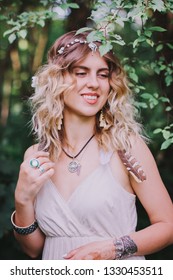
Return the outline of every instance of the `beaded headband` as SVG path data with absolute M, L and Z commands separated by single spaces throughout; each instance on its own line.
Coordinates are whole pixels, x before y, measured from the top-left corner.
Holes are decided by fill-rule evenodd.
M 93 51 L 91 52 L 95 52 L 97 49 L 97 45 L 93 42 L 89 42 L 89 44 L 86 40 L 74 39 L 76 40 L 72 41 L 65 46 L 62 47 L 58 50 L 57 51 L 58 54 L 63 54 L 63 53 L 66 47 L 67 48 L 68 48 L 73 45 L 77 43 L 82 44 L 88 44 L 88 47 Z

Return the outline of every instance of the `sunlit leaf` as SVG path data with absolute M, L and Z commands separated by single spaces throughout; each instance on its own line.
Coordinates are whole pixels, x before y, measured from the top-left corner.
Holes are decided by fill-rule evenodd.
M 16 36 L 13 32 L 8 38 L 8 39 L 10 43 L 10 44 L 14 42 L 16 38 Z
M 167 149 L 172 143 L 172 139 L 167 139 L 169 140 L 164 141 L 161 146 L 161 150 Z
M 25 39 L 27 34 L 27 30 L 25 29 L 21 30 L 18 32 L 18 35 L 24 39 Z
M 99 49 L 101 56 L 105 55 L 105 54 L 111 50 L 113 48 L 110 42 L 108 41 L 107 43 L 100 46 Z
M 163 129 L 162 133 L 165 140 L 167 140 L 170 136 L 170 131 L 164 130 Z
M 158 134 L 158 133 L 162 132 L 162 129 L 160 128 L 158 128 L 153 131 L 154 134 Z

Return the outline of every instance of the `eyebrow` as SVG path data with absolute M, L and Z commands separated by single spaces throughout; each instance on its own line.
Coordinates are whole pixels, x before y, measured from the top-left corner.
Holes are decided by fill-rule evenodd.
M 86 70 L 87 70 L 91 69 L 85 66 L 81 66 L 83 65 L 79 66 L 74 66 L 72 69 L 78 68 Z M 110 71 L 108 67 L 102 67 L 104 68 L 100 68 L 99 67 L 98 72 L 101 71 Z

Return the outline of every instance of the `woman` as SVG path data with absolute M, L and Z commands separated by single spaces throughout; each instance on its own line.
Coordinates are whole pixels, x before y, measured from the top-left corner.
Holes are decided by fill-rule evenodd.
M 41 67 L 34 78 L 35 92 L 31 98 L 31 103 L 33 111 L 33 131 L 37 137 L 38 143 L 29 148 L 26 152 L 21 166 L 15 194 L 15 211 L 12 215 L 12 222 L 16 237 L 27 254 L 34 258 L 42 252 L 43 259 L 143 259 L 145 255 L 155 252 L 173 243 L 173 205 L 160 177 L 159 173 L 152 155 L 141 136 L 141 126 L 136 122 L 135 117 L 132 97 L 128 87 L 126 76 L 118 60 L 112 51 L 101 57 L 99 51 L 100 42 L 87 43 L 86 39 L 87 33 L 75 35 L 76 31 L 72 31 L 59 38 L 50 49 L 48 55 L 48 64 Z M 136 195 L 139 198 L 149 217 L 151 225 L 141 230 L 136 232 L 137 216 L 135 202 Z

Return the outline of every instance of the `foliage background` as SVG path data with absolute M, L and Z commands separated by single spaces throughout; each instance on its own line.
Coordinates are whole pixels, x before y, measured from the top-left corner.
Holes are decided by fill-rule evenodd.
M 28 124 L 31 116 L 27 103 L 28 97 L 32 94 L 31 79 L 39 65 L 45 63 L 47 51 L 56 38 L 68 31 L 85 27 L 91 28 L 90 40 L 98 37 L 102 40 L 103 46 L 101 51 L 104 52 L 113 47 L 124 65 L 128 73 L 131 87 L 136 97 L 136 104 L 147 134 L 151 137 L 150 148 L 154 155 L 161 175 L 170 195 L 173 201 L 173 177 L 172 173 L 173 159 L 172 107 L 173 73 L 173 1 L 114 1 L 87 1 L 77 0 L 72 2 L 55 0 L 25 1 L 0 0 L 0 39 L 0 67 L 1 71 L 0 80 L 0 248 L 0 259 L 30 259 L 21 250 L 14 238 L 10 221 L 11 214 L 14 209 L 14 191 L 24 151 L 34 142 Z M 147 256 L 147 259 L 173 259 L 173 245 L 157 253 Z M 138 229 L 148 225 L 148 217 L 138 201 L 139 222 Z M 109 40 L 104 41 L 100 30 L 110 35 Z

